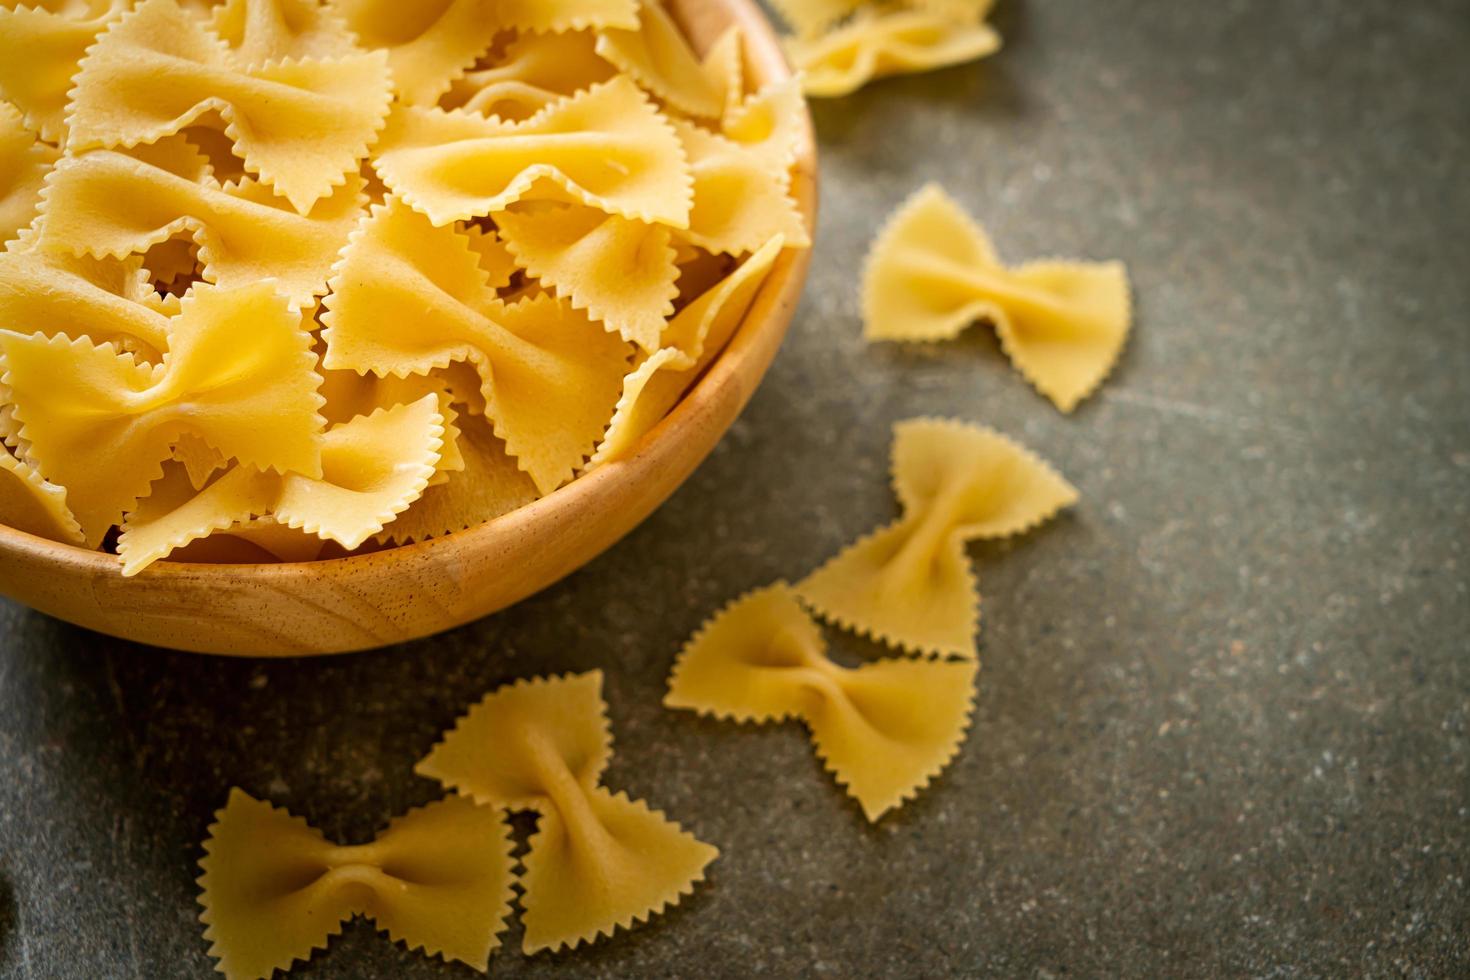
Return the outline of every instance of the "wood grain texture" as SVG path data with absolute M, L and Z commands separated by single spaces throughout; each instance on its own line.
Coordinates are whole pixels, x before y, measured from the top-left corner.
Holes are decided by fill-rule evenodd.
M 744 407 L 777 352 L 801 294 L 810 252 L 786 250 L 779 257 L 731 343 L 676 408 L 623 459 L 598 468 L 540 500 L 487 524 L 421 543 L 335 560 L 293 564 L 218 565 L 159 562 L 135 578 L 122 578 L 116 557 L 57 543 L 0 525 L 0 592 L 50 615 L 118 637 L 181 650 L 249 656 L 313 655 L 365 649 L 417 638 L 457 626 L 509 606 L 561 579 L 615 543 L 657 508 L 707 456 Z M 757 88 L 790 74 L 776 37 L 752 0 L 672 0 L 670 8 L 698 47 L 704 50 L 729 25 L 738 24 L 744 32 L 750 87 Z M 808 123 L 791 190 L 810 226 L 815 227 L 817 192 L 816 144 Z

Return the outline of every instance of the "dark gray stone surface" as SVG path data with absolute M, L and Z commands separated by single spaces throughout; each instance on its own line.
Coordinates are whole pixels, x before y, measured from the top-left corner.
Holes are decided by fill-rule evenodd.
M 652 801 L 725 850 L 696 896 L 653 925 L 567 956 L 495 956 L 497 976 L 1470 976 L 1470 598 L 1467 593 L 1470 487 L 1470 12 L 1465 3 L 1005 0 L 996 16 L 1008 47 L 983 64 L 883 84 L 816 110 L 824 148 L 825 213 L 808 293 L 789 343 L 741 423 L 677 496 L 624 543 L 561 585 L 509 612 L 438 638 L 372 654 L 306 662 L 238 662 L 167 653 L 102 638 L 5 603 L 0 615 L 0 976 L 22 978 L 205 977 L 211 970 L 194 916 L 197 843 L 232 783 L 289 806 L 338 839 L 364 839 L 395 813 L 436 793 L 409 769 L 447 723 L 489 687 L 519 675 L 603 666 L 618 745 L 608 782 Z M 1060 466 L 1084 493 L 1077 512 L 1010 546 L 975 549 L 985 595 L 982 689 L 969 742 L 948 773 L 913 805 L 871 827 L 823 771 L 797 725 L 739 729 L 660 709 L 663 680 L 677 647 L 706 614 L 744 589 L 800 573 L 896 509 L 884 481 L 890 422 L 926 412 L 984 421 L 1019 437 Z M 1054 254 L 1126 259 L 1136 282 L 1138 329 L 1114 378 L 1072 418 L 1062 417 L 1010 370 L 985 329 L 935 350 L 869 349 L 859 340 L 857 270 L 870 236 L 889 209 L 931 177 L 966 201 L 1011 259 Z M 392 945 L 358 922 L 299 975 L 337 978 L 471 976 Z

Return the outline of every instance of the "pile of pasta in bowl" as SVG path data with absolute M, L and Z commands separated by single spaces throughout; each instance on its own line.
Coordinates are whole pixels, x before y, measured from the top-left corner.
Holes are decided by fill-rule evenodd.
M 698 53 L 657 0 L 485 0 L 408 4 L 393 0 L 61 1 L 34 6 L 0 3 L 0 430 L 0 523 L 55 540 L 116 553 L 125 576 L 158 560 L 303 561 L 444 536 L 509 512 L 624 454 L 671 409 L 731 337 L 780 250 L 810 244 L 790 183 L 805 112 L 795 80 L 748 92 L 738 28 Z

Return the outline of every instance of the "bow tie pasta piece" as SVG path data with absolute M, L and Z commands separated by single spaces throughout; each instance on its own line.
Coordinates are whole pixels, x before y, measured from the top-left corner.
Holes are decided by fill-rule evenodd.
M 496 214 L 500 235 L 517 264 L 531 276 L 614 333 L 648 351 L 656 350 L 668 316 L 675 312 L 677 270 L 670 229 L 613 215 L 582 205 L 561 205 L 536 202 L 536 206 Z
M 569 31 L 564 33 L 527 33 L 516 36 L 507 46 L 503 55 L 493 66 L 469 72 L 455 82 L 439 103 L 445 109 L 459 108 L 512 121 L 525 120 L 551 104 L 612 78 L 615 68 L 596 53 L 597 36 L 589 31 Z
M 331 0 L 331 4 L 366 47 L 387 49 L 397 92 L 408 105 L 431 105 L 490 48 L 498 32 L 506 29 L 547 34 L 607 27 L 637 26 L 636 0 L 432 0 L 410 4 L 398 0 Z
M 807 124 L 807 110 L 802 95 L 800 77 L 791 78 L 772 83 L 730 108 L 721 122 L 721 133 L 750 154 L 765 168 L 781 177 L 783 189 L 789 187 L 791 169 L 795 163 Z
M 766 722 L 800 717 L 808 726 L 819 755 L 872 821 L 916 795 L 949 763 L 961 745 L 973 705 L 977 664 L 971 662 L 886 659 L 849 670 L 828 659 L 822 632 L 782 582 L 744 595 L 713 617 L 685 644 L 671 675 L 664 705 L 737 721 Z
M 34 133 L 26 128 L 19 110 L 7 103 L 0 101 L 0 245 L 16 239 L 21 231 L 30 225 L 35 216 L 45 175 L 61 154 L 58 150 L 39 141 Z
M 364 915 L 397 942 L 485 971 L 510 909 L 512 872 L 511 843 L 501 814 L 453 796 L 400 815 L 373 843 L 349 846 L 332 844 L 305 821 L 234 788 L 205 840 L 199 900 L 210 954 L 227 980 L 263 980 L 313 956 L 354 915 Z
M 95 346 L 88 340 L 0 331 L 0 365 L 19 427 L 37 469 L 49 480 L 66 488 L 69 502 L 93 548 L 147 490 L 180 433 L 194 433 L 227 455 L 259 468 L 321 476 L 320 378 L 302 318 L 266 283 L 241 288 L 197 287 L 170 323 L 168 355 L 160 365 L 140 364 L 109 345 Z
M 359 219 L 365 200 L 361 192 L 362 180 L 355 175 L 304 216 L 289 208 L 262 185 L 251 182 L 223 188 L 209 182 L 197 183 L 113 151 L 100 151 L 62 160 L 47 179 L 43 207 L 45 215 L 37 242 L 42 249 L 100 256 L 125 256 L 180 235 L 197 242 L 205 280 L 223 286 L 241 286 L 269 278 L 295 304 L 308 307 L 326 288 L 328 269 Z
M 947 13 L 924 9 L 876 11 L 866 7 L 846 24 L 814 39 L 794 39 L 787 41 L 787 53 L 794 67 L 804 74 L 804 92 L 811 97 L 833 97 L 847 95 L 871 81 L 890 75 L 927 71 L 971 61 L 993 54 L 1001 47 L 1000 36 L 977 16 L 959 18 Z
M 1076 490 L 1043 461 L 1019 445 L 989 429 L 954 421 L 920 418 L 895 424 L 892 464 L 894 486 L 905 516 L 851 545 L 795 587 L 798 596 L 826 619 L 909 652 L 975 657 L 974 637 L 979 621 L 979 597 L 975 576 L 964 550 L 965 542 L 1010 537 L 1035 527 L 1078 499 Z
M 85 543 L 85 536 L 75 518 L 67 507 L 65 490 L 45 481 L 31 466 L 0 449 L 0 523 L 24 532 L 55 541 L 79 545 Z
M 431 394 L 436 398 L 443 428 L 442 445 L 437 466 L 428 486 L 446 483 L 451 473 L 463 472 L 466 464 L 459 443 L 458 413 L 453 404 L 453 396 L 446 382 L 437 376 L 419 375 L 381 377 L 371 374 L 362 375 L 349 371 L 322 371 L 324 381 L 321 392 L 325 400 L 322 413 L 330 425 L 347 422 L 360 416 L 368 416 L 379 410 L 416 402 Z
M 414 771 L 484 804 L 539 813 L 538 827 L 523 862 L 525 952 L 575 946 L 657 914 L 689 892 L 718 852 L 646 805 L 599 785 L 612 750 L 599 670 L 582 674 L 522 681 L 494 691 L 462 717 Z
M 484 419 L 471 416 L 463 421 L 460 436 L 464 472 L 449 474 L 445 483 L 429 486 L 420 498 L 388 525 L 375 539 L 381 544 L 403 544 L 441 536 L 478 525 L 511 512 L 536 500 L 539 495 L 535 483 L 518 466 Z
M 327 59 L 287 60 L 249 67 L 227 50 L 204 24 L 169 0 L 145 0 L 132 12 L 113 24 L 83 58 L 68 115 L 69 151 L 132 145 L 175 133 L 217 112 L 248 172 L 256 174 L 303 214 L 355 172 L 383 125 L 391 97 L 386 56 L 381 52 L 354 52 Z
M 1130 330 L 1131 306 L 1126 268 L 1120 263 L 1032 262 L 1010 269 L 1002 265 L 983 230 L 937 184 L 924 187 L 897 211 L 871 247 L 863 282 L 864 335 L 871 340 L 924 341 L 952 339 L 978 318 L 993 321 L 1003 349 L 1025 378 L 1063 412 L 1069 412 L 1101 383 L 1115 363 Z
M 692 49 L 687 39 L 670 16 L 656 0 L 640 0 L 639 25 L 633 29 L 605 29 L 597 39 L 596 52 L 665 103 L 682 113 L 705 118 L 720 118 L 729 105 L 739 100 L 742 92 L 743 52 L 739 28 L 730 28 L 716 41 L 702 62 Z
M 322 439 L 322 476 L 316 479 L 296 474 L 281 475 L 237 465 L 196 494 L 176 479 L 149 494 L 127 517 L 117 545 L 125 576 L 134 575 L 178 547 L 260 516 L 271 515 L 279 525 L 337 542 L 350 551 L 377 533 L 422 494 L 435 471 L 444 432 L 438 397 L 431 392 L 416 402 L 379 410 L 330 428 Z
M 613 410 L 632 349 L 560 299 L 547 295 L 506 306 L 486 284 L 485 274 L 464 235 L 447 226 L 437 228 L 398 199 L 375 210 L 342 253 L 324 315 L 325 367 L 386 375 L 426 374 L 456 361 L 470 360 L 480 373 L 485 410 L 508 449 L 544 495 L 568 480 L 592 451 Z
M 83 0 L 71 4 L 62 0 L 0 0 L 0 98 L 13 103 L 24 113 L 26 125 L 50 143 L 66 143 L 65 114 L 73 77 L 84 54 L 107 24 L 127 10 L 130 0 Z
M 510 285 L 512 280 L 521 269 L 515 258 L 507 248 L 501 236 L 495 232 L 485 230 L 476 224 L 467 224 L 464 228 L 469 247 L 478 256 L 479 264 L 486 277 L 486 285 L 493 290 L 499 290 Z
M 111 344 L 156 363 L 168 348 L 169 320 L 146 296 L 153 291 L 144 278 L 139 259 L 99 259 L 62 253 L 49 253 L 31 246 L 19 246 L 0 253 L 0 329 L 90 340 L 94 345 Z
M 521 198 L 575 200 L 611 214 L 687 228 L 693 191 L 682 147 L 668 122 L 630 80 L 621 76 L 551 106 L 522 123 L 509 123 L 464 112 L 409 108 L 395 109 L 375 153 L 374 168 L 394 193 L 440 225 L 500 211 Z
M 641 359 L 623 381 L 621 396 L 587 470 L 629 455 L 639 440 L 659 423 L 725 347 L 746 314 L 784 244 L 779 235 L 760 248 L 736 270 L 684 309 L 671 321 L 660 342 L 665 346 Z
M 805 223 L 794 201 L 786 193 L 790 172 L 771 169 L 761 158 L 740 148 L 736 143 L 681 120 L 672 120 L 685 150 L 693 179 L 694 195 L 688 225 L 681 235 L 691 243 L 714 253 L 737 255 L 756 250 L 774 235 L 781 235 L 789 247 L 804 248 L 810 245 Z
M 229 46 L 239 63 L 249 67 L 257 67 L 273 61 L 337 58 L 354 52 L 355 44 L 351 33 L 337 16 L 314 0 L 227 0 L 214 8 L 211 17 L 211 25 L 215 34 Z

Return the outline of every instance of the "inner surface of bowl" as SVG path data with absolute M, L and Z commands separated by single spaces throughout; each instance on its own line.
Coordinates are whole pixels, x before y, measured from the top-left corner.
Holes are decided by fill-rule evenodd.
M 141 642 L 193 651 L 245 655 L 305 655 L 364 649 L 424 636 L 479 618 L 539 591 L 592 559 L 638 524 L 674 491 L 711 450 L 745 405 L 776 353 L 799 298 L 810 252 L 786 249 L 778 258 L 730 343 L 677 406 L 624 457 L 590 471 L 544 497 L 488 523 L 421 542 L 329 560 L 278 564 L 203 564 L 161 561 L 132 579 L 120 576 L 116 556 L 50 541 L 0 525 L 0 591 L 39 610 L 86 627 Z M 748 91 L 790 76 L 773 29 L 751 0 L 669 0 L 668 8 L 697 48 L 704 51 L 732 24 L 743 32 Z M 806 119 L 790 192 L 810 228 L 814 228 L 817 196 L 815 144 Z

